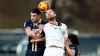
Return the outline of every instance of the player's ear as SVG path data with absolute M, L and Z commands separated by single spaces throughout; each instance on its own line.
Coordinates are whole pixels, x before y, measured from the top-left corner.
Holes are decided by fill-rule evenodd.
M 56 14 L 53 10 L 52 15 L 54 17 L 56 17 Z
M 56 18 L 56 13 L 55 16 Z
M 52 10 L 52 11 L 54 15 L 54 17 L 56 17 L 56 13 Z

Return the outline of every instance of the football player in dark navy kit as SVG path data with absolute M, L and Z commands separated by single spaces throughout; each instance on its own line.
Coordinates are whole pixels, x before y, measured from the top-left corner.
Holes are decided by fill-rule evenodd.
M 44 51 L 45 47 L 45 43 L 44 38 L 35 38 L 36 36 L 36 32 L 42 29 L 38 28 L 41 26 L 42 28 L 42 25 L 46 24 L 46 21 L 42 20 L 40 14 L 42 13 L 37 9 L 32 9 L 31 14 L 31 19 L 25 22 L 24 25 L 25 30 L 28 37 L 29 37 L 28 42 L 29 40 L 28 44 L 25 56 L 43 56 Z
M 77 48 L 79 44 L 78 36 L 74 34 L 70 34 L 69 33 L 68 38 L 65 45 L 66 51 L 66 56 L 80 56 L 78 55 L 79 53 L 78 48 Z

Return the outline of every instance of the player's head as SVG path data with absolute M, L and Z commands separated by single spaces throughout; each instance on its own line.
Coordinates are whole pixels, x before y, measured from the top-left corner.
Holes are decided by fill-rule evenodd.
M 56 17 L 56 13 L 52 10 L 50 9 L 46 11 L 46 16 L 47 20 L 51 20 L 55 18 Z
M 41 16 L 40 17 L 41 12 L 36 8 L 34 9 L 32 9 L 31 14 L 31 21 L 34 23 L 36 23 L 40 20 Z
M 79 40 L 77 35 L 73 34 L 69 34 L 68 37 L 68 38 L 72 44 L 74 44 L 78 46 L 79 44 Z

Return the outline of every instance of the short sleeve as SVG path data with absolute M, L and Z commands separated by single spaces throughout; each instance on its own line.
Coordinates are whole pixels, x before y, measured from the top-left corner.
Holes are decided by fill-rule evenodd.
M 24 28 L 27 29 L 27 28 L 31 28 L 30 23 L 29 22 L 25 22 L 24 24 Z
M 44 38 L 45 36 L 45 24 L 43 28 L 40 32 L 40 33 Z
M 40 33 L 44 38 L 45 36 L 45 34 L 43 30 L 41 30 Z
M 68 30 L 66 25 L 64 25 L 64 38 L 68 38 Z

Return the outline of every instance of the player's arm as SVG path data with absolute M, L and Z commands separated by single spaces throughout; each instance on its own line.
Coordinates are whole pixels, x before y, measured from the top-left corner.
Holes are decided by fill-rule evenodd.
M 25 22 L 24 25 L 25 31 L 27 35 L 27 36 L 32 37 L 36 36 L 35 35 L 35 32 L 31 30 L 31 27 L 29 23 L 27 22 Z
M 66 43 L 66 41 L 68 37 L 68 29 L 66 25 L 65 24 L 63 28 L 64 30 L 64 40 Z
M 36 39 L 32 39 L 31 42 L 34 42 L 45 41 L 45 34 L 43 30 L 44 26 L 45 25 L 42 25 L 38 27 L 40 28 L 34 31 L 38 32 L 36 34 Z
M 40 39 L 38 40 L 43 41 L 45 40 L 45 34 L 43 30 L 41 30 L 40 33 L 39 32 L 36 36 Z
M 46 33 L 43 32 L 39 33 L 36 35 L 39 39 L 39 41 L 45 41 L 45 34 Z
M 66 45 L 65 49 L 66 47 L 66 53 L 67 51 L 66 55 L 73 56 L 75 56 L 75 51 L 74 47 L 69 47 L 69 45 Z
M 67 38 L 65 42 L 66 55 L 71 56 L 75 56 L 75 46 L 71 45 L 73 46 L 70 46 L 70 42 L 71 40 Z
M 37 39 L 32 39 L 31 42 L 34 42 L 45 41 L 45 38 L 41 38 Z
M 32 29 L 28 28 L 26 29 L 25 29 L 27 36 L 34 37 L 35 37 L 35 31 L 31 31 L 31 30 Z
M 43 30 L 41 30 L 39 34 L 38 32 L 36 35 L 36 39 L 32 39 L 31 42 L 34 42 L 45 41 L 45 34 Z
M 41 38 L 40 37 L 39 41 L 45 41 L 45 37 Z
M 40 33 L 40 32 L 44 27 L 45 26 L 41 24 L 38 29 L 36 29 L 33 31 L 37 34 L 38 33 Z
M 68 30 L 66 25 L 64 29 L 65 30 L 64 37 L 65 41 L 64 39 L 65 43 L 66 55 L 73 56 L 75 56 L 75 49 L 74 48 L 76 47 L 69 47 L 70 43 L 70 40 L 68 38 Z

